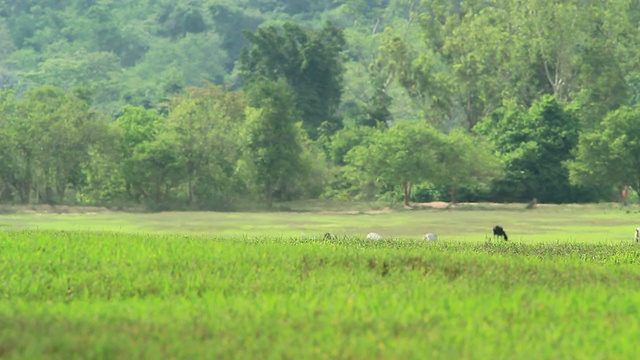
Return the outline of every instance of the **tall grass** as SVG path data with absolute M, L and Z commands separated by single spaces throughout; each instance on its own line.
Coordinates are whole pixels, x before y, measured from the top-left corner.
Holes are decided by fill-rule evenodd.
M 640 311 L 640 249 L 632 244 L 549 244 L 442 242 L 433 244 L 414 240 L 387 240 L 372 242 L 355 236 L 333 241 L 269 237 L 218 237 L 51 231 L 0 232 L 0 357 L 32 359 L 45 358 L 351 358 L 355 359 L 388 358 L 452 359 L 635 358 Z

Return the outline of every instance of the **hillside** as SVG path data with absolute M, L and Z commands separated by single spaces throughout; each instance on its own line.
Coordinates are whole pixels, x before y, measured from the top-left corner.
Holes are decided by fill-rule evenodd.
M 324 1 L 232 0 L 146 0 L 134 2 L 121 0 L 6 0 L 0 2 L 0 80 L 3 113 L 0 119 L 0 145 L 8 149 L 0 161 L 0 201 L 25 203 L 54 201 L 100 204 L 113 201 L 183 204 L 205 208 L 227 208 L 241 196 L 260 196 L 266 202 L 304 198 L 376 198 L 405 201 L 464 200 L 567 202 L 611 199 L 626 186 L 640 189 L 640 174 L 635 131 L 640 125 L 640 110 L 636 107 L 640 90 L 640 36 L 637 0 L 610 0 L 599 2 L 540 0 L 530 1 L 360 0 Z M 68 136 L 62 143 L 54 134 Z
M 260 26 L 281 24 L 288 21 L 309 28 L 320 28 L 326 19 L 348 27 L 357 22 L 352 13 L 360 11 L 365 18 L 368 12 L 387 11 L 380 5 L 362 3 L 357 9 L 348 2 L 318 1 L 187 1 L 152 0 L 132 2 L 123 0 L 105 1 L 68 1 L 27 0 L 17 2 L 4 0 L 0 5 L 0 56 L 1 66 L 0 85 L 23 91 L 46 84 L 71 89 L 78 86 L 87 86 L 94 90 L 96 105 L 115 111 L 124 104 L 153 106 L 186 86 L 200 86 L 206 83 L 240 86 L 233 70 L 242 48 L 249 43 L 242 34 L 243 29 L 254 31 Z

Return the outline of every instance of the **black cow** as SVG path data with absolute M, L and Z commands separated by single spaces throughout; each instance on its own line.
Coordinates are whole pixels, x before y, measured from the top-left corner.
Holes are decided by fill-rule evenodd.
M 498 225 L 496 225 L 493 229 L 493 233 L 494 237 L 503 237 L 505 241 L 508 241 L 508 237 L 506 233 L 502 227 Z
M 337 238 L 337 236 L 329 232 L 327 232 L 326 234 L 325 232 L 323 239 L 326 240 L 336 240 Z

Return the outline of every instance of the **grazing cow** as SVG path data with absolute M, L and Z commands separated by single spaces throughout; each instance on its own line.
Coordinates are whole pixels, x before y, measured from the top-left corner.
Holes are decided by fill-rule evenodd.
M 638 227 L 637 229 L 636 227 L 635 234 L 635 240 L 636 242 L 640 242 L 640 227 Z
M 498 225 L 496 225 L 493 229 L 493 233 L 494 237 L 503 237 L 505 241 L 508 241 L 508 237 L 506 233 L 502 227 Z
M 367 239 L 372 240 L 381 240 L 382 238 L 382 236 L 376 233 L 372 232 L 366 236 Z
M 424 235 L 424 240 L 429 241 L 437 241 L 438 239 L 437 235 L 432 233 L 428 233 Z
M 337 239 L 337 236 L 329 232 L 327 232 L 326 234 L 325 232 L 323 239 L 326 240 L 333 240 Z

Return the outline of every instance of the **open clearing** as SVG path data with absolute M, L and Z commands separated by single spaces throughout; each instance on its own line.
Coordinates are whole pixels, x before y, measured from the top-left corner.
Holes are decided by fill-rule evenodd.
M 393 211 L 242 213 L 178 213 L 139 214 L 113 212 L 0 214 L 0 358 L 33 359 L 225 358 L 234 359 L 401 359 L 636 359 L 640 326 L 640 247 L 631 241 L 638 217 L 637 209 L 600 206 L 545 206 L 532 211 L 498 206 Z M 512 241 L 485 241 L 496 222 L 504 226 Z M 419 239 L 427 231 L 438 233 L 441 241 L 430 244 Z M 392 238 L 367 242 L 363 236 L 372 230 Z M 331 241 L 310 238 L 328 231 L 345 236 Z
M 436 233 L 442 240 L 457 241 L 485 241 L 495 224 L 503 225 L 511 241 L 528 243 L 545 242 L 605 242 L 631 241 L 635 227 L 640 226 L 640 206 L 631 206 L 622 208 L 615 204 L 583 205 L 542 205 L 533 210 L 525 210 L 523 204 L 504 205 L 466 204 L 453 209 L 426 207 L 413 210 L 386 211 L 367 209 L 353 210 L 342 208 L 334 208 L 329 211 L 315 209 L 313 205 L 293 207 L 293 211 L 279 212 L 184 212 L 132 213 L 107 211 L 103 209 L 81 208 L 81 212 L 74 212 L 68 208 L 25 209 L 21 211 L 0 215 L 0 229 L 81 230 L 138 233 L 183 234 L 213 236 L 272 236 L 279 237 L 322 236 L 326 231 L 341 236 L 363 236 L 370 232 L 376 232 L 387 238 L 421 239 L 426 232 Z

